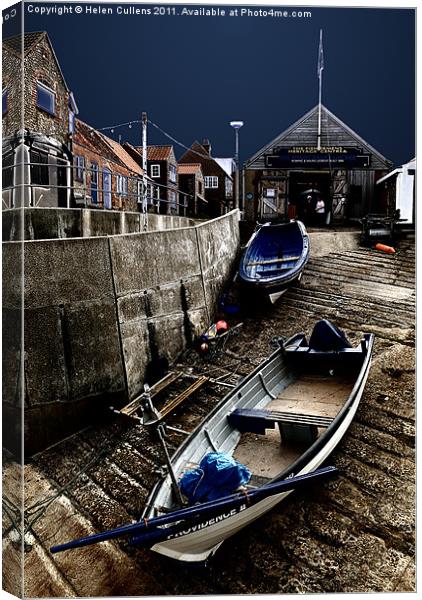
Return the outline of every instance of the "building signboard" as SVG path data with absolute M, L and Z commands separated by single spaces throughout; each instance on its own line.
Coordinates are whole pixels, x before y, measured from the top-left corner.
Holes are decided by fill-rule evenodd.
M 312 168 L 318 167 L 349 168 L 367 168 L 370 164 L 370 155 L 362 153 L 361 148 L 338 146 L 327 146 L 319 148 L 311 146 L 294 146 L 289 148 L 280 148 L 270 155 L 265 155 L 265 163 L 267 168 L 305 167 Z

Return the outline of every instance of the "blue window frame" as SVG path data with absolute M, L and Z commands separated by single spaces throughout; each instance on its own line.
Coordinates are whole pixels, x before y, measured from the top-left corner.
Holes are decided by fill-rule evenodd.
M 112 209 L 112 197 L 111 192 L 112 186 L 111 171 L 105 167 L 103 170 L 103 187 L 104 209 Z
M 91 198 L 93 203 L 98 204 L 98 164 L 92 161 L 91 166 L 91 187 L 90 185 L 91 193 Z
M 54 91 L 44 84 L 38 81 L 37 84 L 37 107 L 52 115 L 55 115 L 55 95 Z
M 7 89 L 3 89 L 2 94 L 2 115 L 4 115 L 7 113 L 8 109 L 8 94 Z

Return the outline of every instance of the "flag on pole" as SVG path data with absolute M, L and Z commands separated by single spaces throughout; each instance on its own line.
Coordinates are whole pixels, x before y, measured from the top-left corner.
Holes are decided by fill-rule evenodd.
M 321 75 L 322 71 L 324 68 L 324 58 L 323 49 L 322 32 L 322 28 L 320 31 L 320 37 L 318 55 L 318 63 L 317 74 L 319 79 L 321 79 Z

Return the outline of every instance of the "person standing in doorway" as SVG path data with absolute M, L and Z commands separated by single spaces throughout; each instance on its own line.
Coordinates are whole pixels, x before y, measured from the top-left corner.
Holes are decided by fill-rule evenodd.
M 318 225 L 323 225 L 325 222 L 325 204 L 324 200 L 320 197 L 319 197 L 316 203 L 315 209 L 316 219 Z

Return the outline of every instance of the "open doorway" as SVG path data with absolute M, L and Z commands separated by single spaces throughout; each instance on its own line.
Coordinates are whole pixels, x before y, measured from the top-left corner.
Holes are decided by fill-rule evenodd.
M 289 175 L 289 204 L 295 207 L 295 216 L 309 225 L 325 224 L 325 216 L 331 209 L 331 176 L 329 171 L 291 171 Z M 324 203 L 323 213 L 319 205 L 318 209 L 321 212 L 317 212 L 317 203 L 322 199 Z

